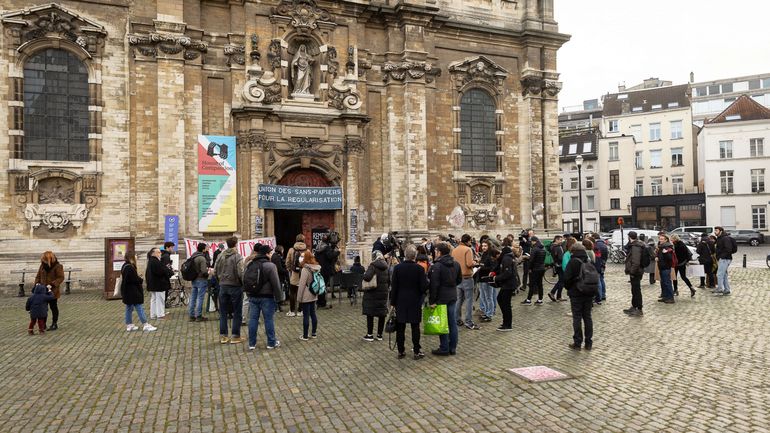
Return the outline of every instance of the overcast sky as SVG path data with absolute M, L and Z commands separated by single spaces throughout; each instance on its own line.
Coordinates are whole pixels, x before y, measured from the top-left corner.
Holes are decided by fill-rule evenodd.
M 688 82 L 690 72 L 694 72 L 696 82 L 764 73 L 770 73 L 770 0 L 647 0 L 643 1 L 615 0 L 555 0 L 555 13 L 560 32 L 570 34 L 573 38 L 558 51 L 558 67 L 564 87 L 560 94 L 560 108 L 582 104 L 583 100 L 598 98 L 609 92 L 617 92 L 617 84 L 625 82 L 628 87 L 639 83 L 645 78 L 656 77 L 682 84 Z

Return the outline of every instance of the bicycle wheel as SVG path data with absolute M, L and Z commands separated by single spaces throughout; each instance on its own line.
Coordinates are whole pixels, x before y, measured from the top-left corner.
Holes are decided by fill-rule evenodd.
M 190 295 L 184 287 L 183 286 L 180 290 L 179 295 L 179 301 L 180 305 L 182 305 L 186 306 L 189 304 L 190 296 Z
M 543 278 L 544 282 L 550 285 L 554 284 L 557 280 L 557 276 L 555 272 L 555 269 L 552 264 L 551 266 L 547 266 Z

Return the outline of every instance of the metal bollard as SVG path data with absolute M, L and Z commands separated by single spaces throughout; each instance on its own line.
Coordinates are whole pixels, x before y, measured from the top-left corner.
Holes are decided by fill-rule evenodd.
M 20 297 L 25 297 L 24 284 L 24 282 L 20 282 L 22 283 L 19 283 L 19 290 L 17 296 Z
M 743 268 L 746 268 L 747 266 L 747 258 L 746 254 L 743 254 L 743 259 L 742 264 Z

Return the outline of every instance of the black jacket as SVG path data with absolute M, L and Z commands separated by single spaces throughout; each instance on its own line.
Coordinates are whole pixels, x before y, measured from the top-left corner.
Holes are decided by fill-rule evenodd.
M 562 263 L 563 255 L 564 255 L 563 244 L 556 245 L 555 243 L 550 246 L 550 252 L 553 259 L 553 263 L 558 267 Z
M 541 243 L 537 243 L 530 251 L 529 265 L 528 266 L 530 271 L 545 271 L 545 265 L 546 251 Z
M 169 278 L 173 275 L 173 271 L 170 268 L 163 265 L 160 259 L 153 256 L 150 256 L 148 260 L 145 276 L 147 290 L 151 292 L 164 292 L 170 289 L 170 282 Z
M 434 262 L 429 271 L 430 287 L 429 304 L 448 304 L 457 300 L 457 287 L 462 281 L 462 277 L 459 263 L 457 263 L 451 255 L 447 254 L 440 257 Z
M 730 235 L 726 233 L 722 233 L 717 239 L 716 246 L 716 252 L 717 260 L 721 260 L 724 259 L 728 260 L 732 260 L 732 252 L 735 246 L 735 241 Z
M 161 253 L 161 257 L 160 258 L 161 264 L 170 268 L 171 268 L 173 264 L 172 261 L 171 256 L 171 252 L 167 250 L 163 250 Z
M 499 286 L 501 290 L 513 290 L 517 288 L 519 284 L 519 278 L 516 269 L 516 264 L 512 252 L 509 252 L 501 256 L 499 269 L 499 273 L 495 277 L 494 282 Z
M 424 269 L 418 263 L 411 261 L 406 261 L 395 266 L 392 277 L 391 286 L 391 293 L 390 304 L 396 308 L 396 320 L 401 323 L 420 323 L 421 319 L 422 304 L 427 290 L 428 284 Z
M 706 241 L 701 241 L 696 248 L 696 252 L 698 255 L 698 260 L 700 264 L 707 265 L 712 265 L 713 261 L 712 254 L 714 254 L 714 245 Z
M 289 277 L 289 273 L 287 267 L 286 269 L 285 261 L 281 254 L 274 252 L 270 260 L 275 265 L 277 270 L 280 283 L 282 284 L 288 281 Z
M 674 248 L 672 244 L 668 242 L 658 245 L 658 268 L 661 270 L 667 270 L 672 268 L 673 260 Z
M 564 284 L 567 289 L 569 297 L 573 298 L 578 297 L 586 297 L 590 298 L 594 295 L 586 295 L 580 292 L 577 288 L 577 283 L 579 279 L 581 267 L 583 263 L 588 262 L 588 256 L 585 250 L 576 250 L 571 253 L 571 257 L 564 272 Z
M 142 290 L 143 279 L 138 274 L 135 266 L 128 262 L 124 262 L 121 271 L 122 282 L 121 283 L 121 288 L 122 302 L 127 305 L 132 305 L 143 304 L 143 288 Z
M 363 279 L 370 282 L 376 274 L 377 282 L 376 288 L 365 291 L 363 295 L 362 304 L 362 314 L 374 316 L 385 316 L 387 312 L 388 293 L 390 285 L 390 274 L 387 262 L 382 258 L 371 263 L 365 273 Z
M 625 274 L 633 276 L 641 276 L 645 272 L 641 265 L 643 255 L 648 255 L 647 246 L 641 241 L 639 239 L 627 243 L 628 249 L 628 254 L 625 260 Z
M 283 299 L 283 292 L 276 267 L 265 255 L 257 254 L 253 259 L 254 261 L 259 262 L 261 266 L 260 277 L 260 282 L 261 286 L 256 294 L 247 294 L 248 296 L 258 298 L 272 298 L 277 302 L 281 302 Z M 244 269 L 249 265 L 246 262 Z
M 485 252 L 481 257 L 480 262 L 481 266 L 474 276 L 479 280 L 484 277 L 488 276 L 490 272 L 494 271 L 497 266 L 497 261 L 490 256 L 489 252 Z
M 690 259 L 688 259 L 691 255 L 687 246 L 681 240 L 674 243 L 674 251 L 677 257 L 678 265 L 677 267 L 682 267 L 686 266 Z
M 52 292 L 49 292 L 45 285 L 37 284 L 33 289 L 32 295 L 27 299 L 26 306 L 26 310 L 29 311 L 31 319 L 44 319 L 47 317 L 48 309 L 48 302 L 52 301 L 56 299 Z
M 326 244 L 325 248 L 322 249 L 319 253 L 317 259 L 321 267 L 321 273 L 327 281 L 336 271 L 335 267 L 338 258 L 340 254 L 340 250 L 331 244 Z

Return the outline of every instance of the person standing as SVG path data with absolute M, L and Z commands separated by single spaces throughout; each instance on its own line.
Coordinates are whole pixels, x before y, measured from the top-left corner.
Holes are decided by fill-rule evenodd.
M 271 255 L 270 260 L 276 267 L 279 279 L 281 290 L 284 294 L 282 297 L 283 301 L 279 302 L 277 311 L 281 313 L 281 305 L 283 305 L 288 297 L 288 287 L 289 273 L 285 264 L 284 251 L 284 247 L 280 245 L 277 245 Z
M 658 251 L 656 260 L 660 275 L 661 293 L 661 297 L 658 301 L 671 304 L 675 303 L 674 299 L 673 286 L 671 275 L 673 262 L 675 255 L 674 248 L 670 241 L 669 237 L 664 233 L 660 233 L 659 236 Z
M 732 260 L 732 254 L 737 253 L 737 245 L 734 239 L 725 231 L 723 227 L 717 226 L 714 230 L 717 236 L 716 249 L 716 256 L 718 265 L 717 274 L 717 289 L 714 291 L 715 295 L 721 295 L 725 296 L 731 294 L 731 290 L 728 279 L 728 269 Z
M 315 256 L 321 266 L 321 273 L 324 278 L 327 289 L 327 291 L 319 295 L 317 305 L 322 308 L 324 307 L 328 309 L 332 309 L 332 303 L 327 301 L 327 292 L 331 292 L 331 297 L 335 298 L 333 290 L 333 278 L 336 272 L 336 268 L 340 252 L 336 243 L 331 242 L 331 234 L 324 235 L 323 241 L 318 250 Z
M 283 298 L 283 291 L 280 282 L 278 269 L 272 259 L 272 248 L 268 245 L 260 245 L 254 256 L 250 256 L 250 260 L 244 266 L 241 280 L 249 302 L 248 341 L 248 348 L 253 351 L 256 347 L 256 343 L 260 314 L 264 317 L 265 331 L 267 342 L 266 349 L 271 350 L 277 348 L 282 344 L 276 338 L 275 333 L 274 316 L 278 304 Z M 222 259 L 226 258 L 223 254 Z
M 532 229 L 523 230 L 519 237 L 519 245 L 522 251 L 523 264 L 522 267 L 522 274 L 520 290 L 523 291 L 528 290 L 529 284 L 528 285 L 530 267 L 528 259 L 531 253 L 531 244 L 530 240 L 534 233 Z
M 421 307 L 426 294 L 428 282 L 423 267 L 416 263 L 417 250 L 412 244 L 405 248 L 405 261 L 395 266 L 393 271 L 390 303 L 396 314 L 396 340 L 398 352 L 398 359 L 402 359 L 406 356 L 405 351 L 405 334 L 406 324 L 410 323 L 414 359 L 419 360 L 425 356 L 421 349 L 420 338 Z
M 673 272 L 681 277 L 681 279 L 688 287 L 691 293 L 691 297 L 695 296 L 696 292 L 686 274 L 687 265 L 692 258 L 692 255 L 689 249 L 678 235 L 674 234 L 670 236 L 674 247 L 674 251 L 677 257 L 677 265 Z M 673 281 L 674 292 L 675 296 L 679 296 L 678 287 L 678 279 Z
M 125 256 L 125 261 L 121 269 L 121 291 L 122 301 L 125 305 L 125 321 L 127 333 L 139 329 L 133 323 L 132 315 L 135 309 L 142 325 L 143 323 L 143 331 L 154 332 L 157 328 L 150 324 L 147 320 L 143 306 L 143 290 L 142 286 L 143 282 L 142 278 L 138 274 L 137 269 L 136 254 L 132 251 L 128 251 Z
M 470 246 L 471 236 L 467 234 L 463 234 L 459 245 L 451 251 L 451 256 L 460 266 L 462 277 L 461 283 L 457 286 L 457 307 L 456 316 L 449 318 L 456 320 L 458 326 L 465 325 L 467 329 L 476 330 L 481 328 L 474 323 L 472 318 L 474 297 L 474 291 L 473 268 L 476 264 L 473 252 Z M 461 319 L 461 310 L 465 301 L 465 321 Z
M 499 265 L 496 272 L 493 272 L 493 281 L 500 289 L 497 296 L 497 300 L 502 316 L 502 324 L 495 330 L 500 331 L 512 331 L 512 317 L 511 298 L 514 292 L 519 285 L 519 278 L 516 269 L 516 259 L 514 250 L 510 246 L 510 241 L 507 237 L 503 243 L 503 248 L 502 253 L 499 259 Z
M 715 276 L 713 270 L 714 266 L 713 255 L 715 253 L 714 246 L 710 241 L 709 236 L 705 233 L 701 235 L 701 239 L 696 249 L 696 253 L 698 254 L 698 258 L 699 264 L 703 266 L 705 275 L 700 278 L 700 283 L 699 288 L 704 288 L 708 287 L 711 288 L 715 286 Z
M 27 300 L 25 309 L 30 313 L 30 320 L 28 328 L 28 335 L 34 335 L 34 327 L 37 323 L 39 331 L 39 334 L 44 334 L 48 310 L 48 304 L 55 298 L 51 291 L 41 284 L 36 284 L 33 288 L 31 296 Z
M 289 273 L 289 306 L 290 310 L 286 315 L 290 317 L 295 317 L 298 313 L 297 305 L 298 287 L 299 281 L 303 267 L 302 263 L 304 254 L 308 246 L 304 243 L 304 234 L 298 234 L 295 239 L 295 242 L 292 248 L 290 248 L 286 256 L 286 267 Z
M 46 329 L 49 331 L 58 330 L 58 320 L 59 316 L 58 301 L 61 295 L 60 287 L 64 280 L 64 271 L 63 267 L 55 255 L 52 251 L 45 251 L 41 257 L 41 263 L 35 278 L 34 284 L 42 284 L 53 293 L 54 299 L 49 301 L 49 306 L 52 313 L 52 324 Z
M 450 246 L 443 242 L 435 246 L 436 259 L 430 269 L 429 302 L 430 307 L 434 308 L 439 304 L 446 305 L 449 330 L 449 334 L 439 335 L 440 347 L 430 352 L 434 355 L 439 356 L 455 355 L 459 337 L 457 322 L 452 319 L 456 317 L 457 295 L 457 286 L 462 282 L 462 275 L 460 266 L 450 254 Z
M 492 322 L 496 309 L 496 289 L 490 283 L 490 274 L 497 268 L 499 252 L 490 245 L 490 241 L 485 239 L 481 244 L 481 257 L 480 262 L 481 266 L 475 275 L 479 282 L 480 299 L 479 306 L 482 312 L 481 322 Z
M 209 246 L 204 242 L 197 244 L 197 251 L 189 258 L 193 260 L 194 267 L 196 270 L 196 278 L 191 282 L 192 288 L 188 313 L 190 322 L 201 322 L 209 320 L 202 316 L 203 308 L 203 303 L 207 292 L 209 273 Z
M 548 296 L 550 300 L 555 302 L 561 300 L 563 287 L 563 276 L 562 261 L 564 257 L 564 252 L 562 244 L 564 238 L 560 235 L 556 235 L 550 247 L 551 256 L 553 260 L 553 266 L 558 279 L 551 290 L 549 291 Z
M 160 260 L 162 265 L 166 267 L 171 270 L 173 277 L 174 271 L 173 266 L 173 262 L 171 256 L 173 254 L 175 254 L 174 248 L 175 246 L 174 242 L 167 241 L 164 244 L 161 254 Z M 168 299 L 168 289 L 165 294 L 164 299 Z M 170 283 L 169 285 L 169 291 L 170 289 Z
M 145 275 L 146 286 L 151 295 L 150 302 L 150 319 L 161 319 L 165 318 L 165 296 L 170 288 L 170 278 L 173 274 L 170 268 L 163 265 L 161 258 L 161 252 L 159 248 L 154 247 L 149 251 L 147 256 L 148 260 Z
M 641 242 L 645 244 L 648 254 L 651 259 L 650 265 L 644 269 L 644 272 L 649 274 L 649 285 L 655 284 L 656 280 L 655 279 L 656 264 L 654 260 L 653 260 L 656 255 L 653 239 L 648 239 L 644 233 L 638 234 L 638 238 Z
M 310 290 L 310 286 L 314 280 L 315 274 L 319 273 L 321 268 L 311 250 L 305 250 L 303 258 L 303 265 L 297 288 L 297 299 L 303 320 L 303 333 L 299 340 L 306 341 L 310 338 L 316 338 L 318 322 L 315 306 L 318 297 Z M 312 320 L 312 334 L 308 335 L 309 325 Z
M 226 240 L 227 249 L 219 255 L 213 274 L 217 277 L 220 287 L 219 301 L 220 309 L 219 319 L 220 329 L 220 344 L 238 344 L 244 342 L 239 333 L 242 322 L 243 306 L 243 293 L 241 277 L 243 273 L 243 259 L 236 249 L 238 242 L 237 237 L 231 237 Z M 232 313 L 232 326 L 228 327 L 228 313 Z
M 534 236 L 530 237 L 531 244 L 530 255 L 528 260 L 529 268 L 529 291 L 527 297 L 521 304 L 526 305 L 532 305 L 531 299 L 537 292 L 538 298 L 535 304 L 539 306 L 543 304 L 543 288 L 542 284 L 545 271 L 545 263 L 546 253 L 544 248 L 538 237 Z
M 592 237 L 594 246 L 593 250 L 594 254 L 594 265 L 599 273 L 600 281 L 599 293 L 597 295 L 595 299 L 597 305 L 601 305 L 601 302 L 606 301 L 606 290 L 605 277 L 606 263 L 609 257 L 609 250 L 605 242 L 601 237 L 599 233 L 594 233 Z
M 570 299 L 573 322 L 573 343 L 570 343 L 569 348 L 576 350 L 580 350 L 583 343 L 586 350 L 591 350 L 593 341 L 593 332 L 592 309 L 594 295 L 581 292 L 578 287 L 581 276 L 581 269 L 585 263 L 589 262 L 588 256 L 585 248 L 582 243 L 576 242 L 571 248 L 571 257 L 569 262 L 565 271 L 565 283 Z
M 376 286 L 375 288 L 364 291 L 362 303 L 362 313 L 366 316 L 367 322 L 367 333 L 362 339 L 369 342 L 376 340 L 373 334 L 374 318 L 378 317 L 378 325 L 376 339 L 381 342 L 387 311 L 388 293 L 390 285 L 390 277 L 389 266 L 380 250 L 374 250 L 372 254 L 372 261 L 369 265 L 364 275 L 363 280 L 369 282 L 376 277 Z
M 633 316 L 643 316 L 643 301 L 641 289 L 641 279 L 644 274 L 645 264 L 643 259 L 647 256 L 647 265 L 650 261 L 646 245 L 638 239 L 635 231 L 628 232 L 628 253 L 625 260 L 625 274 L 629 275 L 630 281 L 632 298 L 631 301 L 632 306 L 630 308 L 623 310 L 624 313 Z

